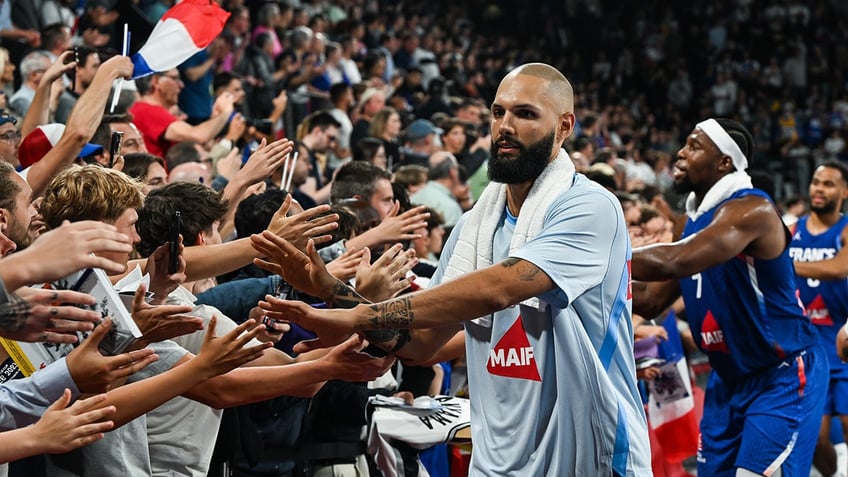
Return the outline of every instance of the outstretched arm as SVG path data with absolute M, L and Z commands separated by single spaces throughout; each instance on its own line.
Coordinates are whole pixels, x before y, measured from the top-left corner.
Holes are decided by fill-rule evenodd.
M 501 310 L 531 297 L 540 295 L 554 288 L 553 280 L 533 263 L 518 258 L 508 258 L 501 263 L 467 274 L 452 281 L 429 289 L 376 304 L 359 304 L 349 310 L 317 310 L 301 302 L 287 301 L 268 296 L 260 305 L 271 318 L 294 321 L 318 334 L 318 340 L 305 343 L 310 347 L 323 347 L 337 344 L 354 332 L 363 333 L 372 343 L 396 353 L 399 357 L 416 360 L 425 359 L 457 333 L 460 323 Z M 408 330 L 415 330 L 407 344 L 408 336 L 391 330 Z M 339 289 L 333 293 L 343 296 L 343 290 Z M 384 333 L 374 330 L 390 330 Z
M 79 400 L 69 407 L 71 391 L 65 388 L 64 394 L 50 406 L 41 418 L 33 425 L 0 433 L 0 462 L 8 462 L 44 453 L 64 453 L 103 438 L 103 433 L 112 429 L 114 424 L 111 420 L 102 421 L 115 412 L 115 408 L 111 406 L 91 410 L 106 399 L 106 395 L 99 395 L 83 400 Z
M 270 342 L 248 347 L 244 346 L 264 327 L 258 326 L 249 331 L 245 331 L 254 325 L 253 319 L 247 321 L 222 337 L 214 337 L 215 321 L 214 316 L 209 325 L 200 355 L 186 360 L 184 365 L 174 367 L 164 373 L 123 386 L 107 393 L 107 398 L 100 406 L 115 406 L 117 410 L 112 419 L 118 427 L 155 408 L 176 396 L 186 392 L 196 385 L 216 376 L 225 373 L 259 357 L 265 348 L 270 347 Z
M 750 196 L 729 201 L 717 211 L 712 221 L 705 229 L 681 241 L 665 244 L 658 244 L 639 248 L 633 251 L 632 264 L 632 276 L 634 280 L 653 281 L 683 278 L 729 260 L 743 253 L 759 258 L 771 259 L 776 257 L 785 249 L 786 241 L 783 225 L 772 204 L 761 197 Z

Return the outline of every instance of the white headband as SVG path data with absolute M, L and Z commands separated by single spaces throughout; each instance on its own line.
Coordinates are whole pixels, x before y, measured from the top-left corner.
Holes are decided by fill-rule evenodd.
M 721 125 L 714 119 L 710 118 L 697 124 L 696 128 L 702 130 L 712 141 L 716 145 L 720 152 L 730 157 L 735 168 L 739 171 L 744 171 L 748 166 L 748 162 L 746 157 L 741 150 L 738 145 Z

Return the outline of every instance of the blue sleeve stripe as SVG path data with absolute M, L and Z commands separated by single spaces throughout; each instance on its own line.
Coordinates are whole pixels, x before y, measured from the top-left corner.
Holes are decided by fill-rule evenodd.
M 617 329 L 624 312 L 627 300 L 627 290 L 629 283 L 629 278 L 626 266 L 623 271 L 616 297 L 611 310 L 609 322 L 605 337 L 599 352 L 599 357 L 605 370 L 609 370 L 609 367 L 617 347 L 618 337 Z
M 618 423 L 617 421 L 612 467 L 613 475 L 617 477 L 625 477 L 627 474 L 627 468 L 628 458 L 630 450 L 630 446 L 625 414 L 620 403 L 618 405 Z

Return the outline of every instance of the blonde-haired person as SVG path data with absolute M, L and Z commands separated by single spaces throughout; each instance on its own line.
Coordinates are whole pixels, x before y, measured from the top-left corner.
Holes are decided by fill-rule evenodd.
M 375 115 L 371 122 L 369 129 L 369 136 L 379 139 L 383 142 L 386 156 L 386 169 L 390 171 L 401 163 L 400 146 L 398 142 L 398 136 L 401 132 L 402 126 L 400 115 L 397 110 L 391 107 L 384 107 Z

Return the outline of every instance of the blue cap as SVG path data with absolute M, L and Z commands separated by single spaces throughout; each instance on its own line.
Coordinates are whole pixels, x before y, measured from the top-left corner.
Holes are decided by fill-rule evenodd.
M 417 119 L 411 123 L 410 123 L 405 132 L 405 138 L 408 140 L 415 140 L 423 138 L 430 134 L 440 134 L 444 131 L 437 127 L 431 122 L 425 119 Z
M 14 116 L 3 110 L 0 110 L 0 126 L 10 122 L 13 124 L 17 124 L 17 118 Z
M 77 158 L 85 158 L 97 154 L 102 153 L 104 148 L 100 145 L 89 143 L 87 143 L 82 149 Z

